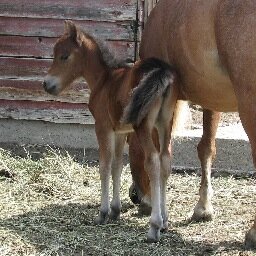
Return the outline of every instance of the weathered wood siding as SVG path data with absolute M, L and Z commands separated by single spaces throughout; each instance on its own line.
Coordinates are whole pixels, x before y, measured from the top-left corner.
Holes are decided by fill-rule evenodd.
M 94 122 L 87 108 L 88 98 L 88 89 L 85 83 L 78 83 L 59 97 L 54 97 L 50 96 L 43 91 L 41 84 L 42 79 L 46 74 L 51 62 L 53 46 L 57 38 L 63 33 L 64 23 L 64 19 L 71 19 L 84 30 L 95 36 L 107 41 L 107 44 L 120 56 L 126 59 L 130 62 L 134 61 L 136 48 L 137 0 L 50 0 L 1 0 L 0 5 L 0 118 L 8 118 L 28 120 L 41 120 L 60 123 L 79 123 L 86 124 Z

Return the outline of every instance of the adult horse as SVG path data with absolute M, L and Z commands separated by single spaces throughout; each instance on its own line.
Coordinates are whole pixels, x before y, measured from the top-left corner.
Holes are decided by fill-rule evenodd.
M 248 0 L 161 0 L 152 11 L 144 28 L 140 50 L 141 59 L 155 57 L 163 60 L 175 66 L 179 74 L 179 94 L 175 100 L 182 99 L 188 100 L 203 107 L 203 135 L 197 149 L 202 169 L 201 184 L 199 192 L 200 198 L 194 209 L 193 220 L 212 219 L 213 209 L 211 201 L 213 192 L 211 184 L 211 165 L 216 153 L 215 142 L 215 136 L 221 112 L 238 111 L 243 125 L 250 141 L 254 165 L 256 165 L 256 43 L 256 1 Z M 131 166 L 133 177 L 133 184 L 131 196 L 133 200 L 140 198 L 146 202 L 150 198 L 149 181 L 143 166 L 143 153 L 137 145 L 136 137 L 134 134 L 130 139 L 130 148 Z M 256 248 L 256 217 L 253 226 L 247 233 L 245 242 L 247 247 Z

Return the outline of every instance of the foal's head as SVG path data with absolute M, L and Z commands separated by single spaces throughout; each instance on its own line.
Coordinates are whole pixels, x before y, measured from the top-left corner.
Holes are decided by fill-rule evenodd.
M 83 75 L 83 71 L 85 67 L 85 61 L 84 54 L 86 54 L 84 48 L 82 47 L 84 34 L 78 30 L 74 23 L 67 21 L 65 23 L 65 32 L 63 36 L 58 40 L 54 47 L 54 57 L 53 62 L 43 83 L 44 88 L 48 93 L 56 95 L 58 94 L 70 85 L 75 79 L 79 78 Z

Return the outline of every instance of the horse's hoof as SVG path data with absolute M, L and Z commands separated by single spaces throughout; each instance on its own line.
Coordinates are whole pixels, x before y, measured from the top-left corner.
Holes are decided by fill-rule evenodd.
M 194 213 L 191 218 L 191 221 L 198 222 L 207 222 L 212 220 L 213 218 L 213 214 L 211 213 L 206 213 L 208 212 L 201 213 L 199 214 L 194 212 Z
M 100 212 L 99 214 L 94 221 L 94 224 L 97 225 L 103 225 L 107 223 L 108 219 L 108 213 L 106 212 Z
M 251 228 L 248 232 L 245 237 L 245 248 L 248 249 L 254 249 L 255 251 L 256 247 L 256 230 L 255 228 Z
M 146 242 L 149 243 L 154 243 L 159 242 L 160 238 L 160 229 L 153 228 L 151 227 L 148 232 L 147 237 L 147 238 Z
M 198 203 L 198 206 L 197 204 L 194 210 L 194 212 L 191 218 L 191 221 L 199 222 L 206 221 L 211 221 L 213 218 L 213 210 L 212 206 L 211 206 L 206 209 L 205 207 L 201 207 Z

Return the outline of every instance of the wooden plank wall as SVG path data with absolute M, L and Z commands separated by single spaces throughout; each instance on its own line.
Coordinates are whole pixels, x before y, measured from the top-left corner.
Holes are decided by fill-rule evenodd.
M 87 108 L 88 98 L 88 90 L 85 83 L 78 83 L 65 93 L 57 98 L 48 95 L 42 89 L 41 83 L 51 62 L 53 46 L 56 40 L 63 32 L 65 19 L 71 19 L 84 30 L 92 35 L 102 39 L 106 41 L 110 48 L 113 48 L 116 54 L 124 58 L 130 63 L 135 59 L 137 0 L 71 0 L 1 0 L 0 5 L 0 118 L 8 118 L 28 120 L 40 120 L 61 123 L 75 123 L 88 124 L 94 122 Z

